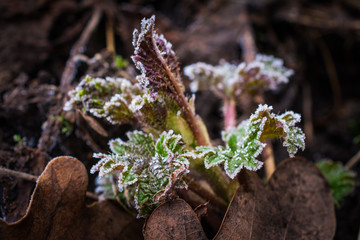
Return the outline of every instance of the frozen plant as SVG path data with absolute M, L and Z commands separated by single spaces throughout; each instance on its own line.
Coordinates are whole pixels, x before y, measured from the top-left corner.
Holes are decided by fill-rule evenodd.
M 213 90 L 219 97 L 226 98 L 239 97 L 243 92 L 247 92 L 252 95 L 256 95 L 268 89 L 273 90 L 277 89 L 279 84 L 284 83 L 288 83 L 289 79 L 288 78 L 293 74 L 293 70 L 287 68 L 283 66 L 283 61 L 275 57 L 261 54 L 257 54 L 255 61 L 247 64 L 243 62 L 238 65 L 236 65 L 224 62 L 217 66 L 213 66 L 202 62 L 196 63 L 185 67 L 184 70 L 185 75 L 192 81 L 190 87 L 192 92 L 208 89 Z
M 100 158 L 100 160 L 96 165 L 92 167 L 91 172 L 99 171 L 99 178 L 109 174 L 117 174 L 119 191 L 123 192 L 126 187 L 131 200 L 135 203 L 135 207 L 139 210 L 139 216 L 144 216 L 148 214 L 161 202 L 174 196 L 174 188 L 187 188 L 186 184 L 181 177 L 189 171 L 189 158 L 193 155 L 183 148 L 183 144 L 181 141 L 181 136 L 175 134 L 171 131 L 162 133 L 159 138 L 155 141 L 152 135 L 138 131 L 134 131 L 127 134 L 129 140 L 125 142 L 120 139 L 110 140 L 109 145 L 111 150 L 111 154 L 95 153 L 94 158 Z
M 196 63 L 185 67 L 184 70 L 185 75 L 191 80 L 190 88 L 193 93 L 197 92 L 199 90 L 210 90 L 212 91 L 223 100 L 224 106 L 223 108 L 225 121 L 225 129 L 233 127 L 236 125 L 236 103 L 241 101 L 240 97 L 248 93 L 250 97 L 261 96 L 265 90 L 276 90 L 281 83 L 288 83 L 289 79 L 288 78 L 293 74 L 293 70 L 284 67 L 282 60 L 274 57 L 261 54 L 257 54 L 256 58 L 253 62 L 247 63 L 242 62 L 238 65 L 231 64 L 227 62 L 222 61 L 220 65 L 214 66 L 201 62 Z
M 126 202 L 125 206 L 134 206 L 138 211 L 138 216 L 147 216 L 159 203 L 177 196 L 176 189 L 191 187 L 194 182 L 187 174 L 192 171 L 202 175 L 212 189 L 203 188 L 200 192 L 201 185 L 191 189 L 201 197 L 206 198 L 213 204 L 221 205 L 230 201 L 235 190 L 232 186 L 230 178 L 234 178 L 242 168 L 255 171 L 263 165 L 257 158 L 263 149 L 267 140 L 275 138 L 281 138 L 290 155 L 293 156 L 299 148 L 304 149 L 304 133 L 294 125 L 300 121 L 300 115 L 290 111 L 277 115 L 271 112 L 272 107 L 262 104 L 249 119 L 242 122 L 236 127 L 227 128 L 223 135 L 224 146 L 211 146 L 205 125 L 200 117 L 196 115 L 193 98 L 187 98 L 184 94 L 184 89 L 177 60 L 169 42 L 155 31 L 155 17 L 141 20 L 141 31 L 135 30 L 133 43 L 135 50 L 132 59 L 141 73 L 137 78 L 138 83 L 134 83 L 122 78 L 109 78 L 104 79 L 87 77 L 73 90 L 69 94 L 71 99 L 65 104 L 64 110 L 80 109 L 97 117 L 106 119 L 113 124 L 131 123 L 142 129 L 127 133 L 128 140 L 116 139 L 109 141 L 111 153 L 97 153 L 93 156 L 101 160 L 91 169 L 92 174 L 98 171 L 100 177 L 111 176 L 116 180 L 120 198 Z M 185 72 L 194 80 L 192 87 L 210 86 L 219 94 L 232 99 L 243 91 L 248 91 L 257 85 L 256 91 L 266 88 L 274 88 L 278 83 L 286 82 L 291 71 L 283 67 L 281 60 L 259 55 L 255 63 L 236 66 L 227 63 L 216 67 L 201 63 L 186 68 Z M 107 185 L 112 182 L 111 178 L 104 181 Z M 221 166 L 224 162 L 226 177 Z M 109 191 L 104 187 L 105 192 L 109 195 Z
M 247 120 L 242 121 L 236 128 L 230 129 L 222 133 L 222 139 L 227 146 L 211 147 L 197 147 L 198 154 L 204 158 L 206 169 L 219 164 L 224 163 L 225 171 L 230 178 L 234 178 L 239 173 L 242 168 L 255 171 L 261 168 L 263 163 L 256 159 L 266 145 L 265 141 L 274 138 L 280 138 L 284 141 L 283 143 L 292 158 L 299 148 L 304 149 L 305 144 L 304 140 L 305 136 L 301 129 L 294 125 L 300 121 L 300 115 L 290 111 L 280 115 L 271 114 L 272 106 L 260 105 L 254 114 Z

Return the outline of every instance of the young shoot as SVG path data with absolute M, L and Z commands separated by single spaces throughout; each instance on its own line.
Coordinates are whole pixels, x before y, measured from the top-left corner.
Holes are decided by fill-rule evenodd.
M 300 121 L 300 115 L 290 111 L 280 115 L 271 113 L 272 107 L 262 104 L 249 119 L 242 122 L 237 127 L 229 128 L 223 134 L 224 146 L 210 146 L 210 142 L 204 122 L 196 115 L 193 100 L 185 97 L 179 68 L 175 54 L 169 42 L 155 31 L 155 16 L 142 20 L 140 31 L 135 30 L 133 43 L 135 50 L 132 58 L 140 73 L 135 84 L 124 78 L 99 78 L 85 77 L 76 88 L 69 93 L 70 99 L 64 106 L 64 110 L 80 109 L 97 117 L 106 119 L 113 124 L 131 123 L 142 129 L 127 133 L 128 140 L 114 139 L 109 142 L 111 153 L 97 153 L 93 155 L 100 160 L 91 170 L 92 173 L 99 172 L 99 177 L 107 177 L 103 184 L 111 184 L 109 176 L 117 180 L 118 191 L 122 193 L 121 199 L 126 201 L 126 206 L 134 206 L 138 211 L 138 216 L 146 216 L 162 202 L 177 196 L 176 189 L 188 187 L 185 180 L 194 181 L 187 174 L 191 171 L 195 171 L 207 180 L 213 191 L 209 191 L 205 188 L 200 191 L 208 200 L 222 204 L 228 202 L 234 190 L 229 188 L 229 180 L 218 165 L 224 162 L 226 174 L 232 179 L 243 168 L 255 171 L 262 166 L 262 162 L 256 159 L 263 149 L 268 139 L 281 138 L 291 157 L 295 154 L 299 148 L 304 149 L 304 133 L 294 125 Z M 187 67 L 184 72 L 193 80 L 192 89 L 210 86 L 221 96 L 232 98 L 243 91 L 257 92 L 266 87 L 275 88 L 278 83 L 285 82 L 292 72 L 282 66 L 282 61 L 271 57 L 259 55 L 255 63 L 247 65 L 243 64 L 236 66 L 227 63 L 216 67 L 201 63 Z M 110 196 L 109 188 L 104 188 Z

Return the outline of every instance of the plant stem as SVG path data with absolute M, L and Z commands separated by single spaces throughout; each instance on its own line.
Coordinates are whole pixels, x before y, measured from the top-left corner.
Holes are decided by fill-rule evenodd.
M 345 164 L 345 168 L 348 169 L 350 169 L 358 163 L 360 159 L 360 151 L 359 151 Z
M 203 146 L 211 145 L 207 140 L 196 119 L 195 113 L 192 110 L 181 88 L 181 80 L 176 78 L 171 70 L 168 66 L 160 52 L 156 51 L 157 56 L 166 72 L 167 77 L 168 76 L 172 86 L 168 86 L 172 89 L 173 95 L 180 108 L 184 116 L 186 121 L 190 128 L 198 145 Z M 156 43 L 153 38 L 153 49 L 157 49 Z
M 263 158 L 265 170 L 265 174 L 268 181 L 269 180 L 271 176 L 275 170 L 275 168 L 276 170 L 274 157 L 272 145 L 269 141 L 265 147 L 263 151 Z
M 188 185 L 189 189 L 191 190 L 206 200 L 209 200 L 211 204 L 218 207 L 222 210 L 226 210 L 228 204 L 221 198 L 220 198 L 206 188 L 202 186 L 202 185 L 198 183 L 193 179 L 187 176 L 184 176 L 184 179 Z
M 238 186 L 234 186 L 234 184 L 231 184 L 224 172 L 223 172 L 219 166 L 213 167 L 206 169 L 202 160 L 198 162 L 192 162 L 190 166 L 191 168 L 195 170 L 207 179 L 211 184 L 211 186 L 219 196 L 227 202 L 229 202 L 232 197 Z
M 204 146 L 211 145 L 207 140 L 199 126 L 198 121 L 197 123 L 196 117 L 191 108 L 182 91 L 180 90 L 180 94 L 176 96 L 176 100 L 181 108 L 181 110 L 184 115 L 185 119 L 193 133 L 198 146 Z
M 224 114 L 224 123 L 225 127 L 224 128 L 225 130 L 236 126 L 236 103 L 233 97 L 230 100 L 224 99 L 224 110 L 223 108 Z

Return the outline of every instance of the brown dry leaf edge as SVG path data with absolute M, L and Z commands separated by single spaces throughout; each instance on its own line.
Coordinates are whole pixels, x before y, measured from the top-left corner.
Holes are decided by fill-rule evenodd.
M 75 158 L 69 157 L 59 157 L 52 160 L 47 166 L 38 180 L 27 211 L 25 216 L 18 221 L 13 223 L 8 223 L 4 221 L 0 220 L 0 239 L 14 240 L 23 239 L 37 240 L 46 239 L 116 239 L 142 239 L 142 222 L 137 220 L 114 203 L 110 201 L 99 201 L 87 207 L 85 203 L 86 192 L 88 184 L 88 178 L 87 171 L 83 164 Z
M 336 224 L 334 206 L 330 189 L 322 174 L 315 165 L 301 158 L 293 158 L 282 162 L 266 185 L 262 181 L 254 172 L 243 171 L 240 175 L 241 181 L 247 183 L 247 187 L 239 189 L 234 196 L 218 233 L 214 239 L 218 240 L 225 239 L 260 239 L 274 240 L 283 239 L 321 239 L 328 240 L 334 237 Z M 189 205 L 183 199 L 163 204 L 156 209 L 148 219 L 145 229 L 145 239 L 150 240 L 175 239 L 207 239 L 198 218 Z

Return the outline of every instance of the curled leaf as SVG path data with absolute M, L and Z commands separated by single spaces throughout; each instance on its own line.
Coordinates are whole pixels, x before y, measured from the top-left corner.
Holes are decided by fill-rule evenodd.
M 141 28 L 140 32 L 136 29 L 134 30 L 133 37 L 133 43 L 135 50 L 132 58 L 137 68 L 141 71 L 142 75 L 138 77 L 140 84 L 145 88 L 147 88 L 154 92 L 163 92 L 172 95 L 177 94 L 178 90 L 183 88 L 181 81 L 177 59 L 173 50 L 171 43 L 166 40 L 163 35 L 158 35 L 155 30 L 155 15 L 148 19 L 144 18 L 141 23 Z
M 35 189 L 25 216 L 15 223 L 10 223 L 0 220 L 0 239 L 14 240 L 23 239 L 96 239 L 141 239 L 141 226 L 135 221 L 135 217 L 126 212 L 110 201 L 100 201 L 86 207 L 85 197 L 88 181 L 87 171 L 84 165 L 79 161 L 71 157 L 58 157 L 49 162 L 44 171 L 38 179 Z
M 305 136 L 301 129 L 293 126 L 300 121 L 300 115 L 290 111 L 283 113 L 285 114 L 278 115 L 271 113 L 272 107 L 265 105 L 260 105 L 256 111 L 249 119 L 242 122 L 235 128 L 223 133 L 223 139 L 226 144 L 226 147 L 197 147 L 196 150 L 200 157 L 204 158 L 205 167 L 208 168 L 225 162 L 225 170 L 228 176 L 233 178 L 239 173 L 242 168 L 255 171 L 262 167 L 263 163 L 256 159 L 262 151 L 266 145 L 265 141 L 269 139 L 278 138 L 284 140 L 283 144 L 287 149 L 290 156 L 294 156 L 299 148 L 304 149 L 305 145 Z

